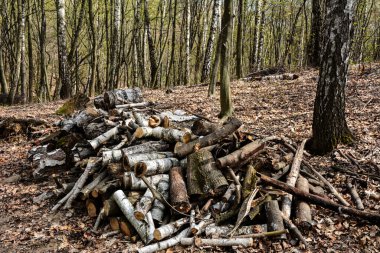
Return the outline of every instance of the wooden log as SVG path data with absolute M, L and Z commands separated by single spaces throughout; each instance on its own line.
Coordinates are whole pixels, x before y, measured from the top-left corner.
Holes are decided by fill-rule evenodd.
M 272 200 L 265 203 L 265 206 L 267 218 L 267 227 L 268 231 L 271 231 L 284 230 L 283 218 L 282 218 L 280 209 L 279 208 L 278 201 L 276 200 Z M 276 238 L 279 239 L 286 239 L 286 236 L 282 235 Z
M 103 144 L 108 141 L 116 135 L 119 134 L 119 126 L 115 126 L 106 132 L 100 135 L 94 139 L 89 141 L 89 143 L 94 150 L 95 150 L 101 146 Z
M 188 246 L 194 245 L 198 247 L 212 246 L 215 247 L 229 247 L 233 246 L 250 247 L 254 246 L 254 242 L 253 238 L 231 238 L 225 239 L 227 238 L 215 239 L 207 239 L 196 237 L 198 238 L 182 238 L 181 241 L 181 245 Z
M 134 87 L 136 88 L 128 89 L 117 89 L 110 91 L 105 92 L 103 96 L 103 100 L 105 105 L 106 105 L 107 110 L 109 108 L 113 108 L 117 105 L 128 103 L 139 103 L 143 101 L 143 96 L 140 88 Z
M 121 219 L 119 221 L 119 227 L 121 232 L 125 235 L 127 239 L 130 239 L 132 235 L 131 229 L 131 225 L 127 220 Z
M 307 139 L 303 140 L 296 152 L 290 171 L 287 177 L 286 183 L 291 186 L 294 187 L 296 183 L 297 179 L 299 175 L 303 154 L 304 149 Z M 282 213 L 288 218 L 290 218 L 291 212 L 292 195 L 288 194 L 283 197 L 282 202 Z
M 179 163 L 178 159 L 174 158 L 161 158 L 163 159 L 158 159 L 146 161 L 138 162 L 134 167 L 134 171 L 136 176 L 138 177 L 145 176 L 149 176 L 158 174 L 162 174 L 167 172 L 172 168 L 179 165 Z
M 168 117 L 164 115 L 153 115 L 149 118 L 148 122 L 148 126 L 152 128 L 154 128 L 160 126 L 165 128 L 169 128 L 170 124 L 170 121 Z
M 80 111 L 77 115 L 72 118 L 72 122 L 77 126 L 82 128 L 87 125 L 88 125 L 89 122 L 96 118 L 100 116 L 100 112 L 96 109 L 92 107 L 88 107 L 84 110 Z M 67 131 L 68 132 L 72 129 L 66 129 L 63 127 L 62 129 Z
M 160 241 L 160 242 L 143 247 L 138 249 L 137 251 L 140 253 L 152 253 L 167 249 L 168 248 L 172 247 L 180 243 L 181 239 L 182 238 L 187 237 L 189 234 L 190 229 L 188 228 L 185 229 L 175 236 L 171 238 L 164 241 Z
M 119 150 L 111 150 L 103 151 L 102 155 L 103 161 L 103 166 L 105 166 L 109 163 L 111 163 L 120 162 L 124 156 L 140 153 L 159 152 L 168 150 L 170 146 L 169 145 L 168 143 L 161 141 L 151 141 L 138 145 L 132 146 Z
M 257 233 L 249 234 L 245 234 L 237 236 L 235 237 L 242 238 L 259 238 L 275 236 L 277 237 L 283 234 L 287 234 L 289 231 L 286 229 L 283 230 L 267 232 Z
M 285 214 L 281 213 L 281 215 L 286 225 L 293 234 L 304 244 L 307 249 L 309 248 L 309 246 L 307 242 L 299 230 L 296 225 L 293 224 L 291 220 L 287 217 L 286 216 Z
M 107 176 L 107 171 L 103 171 L 91 182 L 84 187 L 83 188 L 80 192 L 79 194 L 81 199 L 84 200 L 88 198 L 92 190 Z
M 92 200 L 87 199 L 86 202 L 86 208 L 88 216 L 92 218 L 95 217 L 97 217 L 97 208 L 95 202 Z
M 219 158 L 216 160 L 216 164 L 219 169 L 224 168 L 228 166 L 230 167 L 234 167 L 241 164 L 256 154 L 260 151 L 264 149 L 265 143 L 261 141 L 254 141 L 233 152 L 223 157 Z
M 324 197 L 325 196 L 325 192 L 323 188 L 319 186 L 314 186 L 310 184 L 309 185 L 309 191 L 310 193 Z
M 199 136 L 205 136 L 210 134 L 217 130 L 218 126 L 219 125 L 215 124 L 209 122 L 205 120 L 198 120 L 194 122 L 191 128 L 192 133 Z
M 209 213 L 204 215 L 202 220 L 197 224 L 194 225 L 196 226 L 190 227 L 190 230 L 191 234 L 195 235 L 199 235 L 203 233 L 205 228 L 206 227 L 211 223 L 210 218 L 211 218 L 211 214 Z
M 350 215 L 354 217 L 364 219 L 372 223 L 376 224 L 380 224 L 380 214 L 378 213 L 368 211 L 364 211 L 345 206 L 339 204 L 327 198 L 320 197 L 320 196 L 308 193 L 301 191 L 294 187 L 292 187 L 280 181 L 271 178 L 260 173 L 259 175 L 262 181 L 267 183 L 280 189 L 296 196 L 300 199 L 304 200 L 310 203 L 318 205 L 336 212 L 345 214 Z
M 100 195 L 105 193 L 108 189 L 115 188 L 118 186 L 119 186 L 119 182 L 117 182 L 114 180 L 112 180 L 112 176 L 107 176 L 101 180 L 91 191 L 91 196 L 94 198 L 98 198 Z
M 125 172 L 124 174 L 123 181 L 123 185 L 125 189 L 138 190 L 146 190 L 147 188 L 146 184 L 144 183 L 142 179 L 136 177 L 134 173 L 135 172 Z M 161 179 L 169 179 L 169 175 L 165 174 L 158 174 L 153 176 L 147 177 L 147 180 L 154 186 L 158 184 Z
M 113 216 L 120 216 L 122 213 L 119 207 L 113 198 L 106 199 L 108 200 L 103 201 L 103 210 L 104 216 L 108 217 Z
M 148 213 L 152 206 L 154 200 L 152 192 L 148 189 L 147 189 L 141 199 L 137 202 L 136 207 L 134 213 L 135 218 L 141 221 L 145 219 L 146 214 Z
M 172 157 L 175 155 L 171 152 L 152 152 L 148 153 L 139 153 L 135 154 L 127 155 L 123 157 L 123 165 L 126 170 L 130 171 L 136 164 L 140 162 L 153 160 L 157 159 L 168 158 Z
M 118 190 L 113 194 L 113 198 L 116 202 L 123 213 L 127 219 L 136 230 L 142 240 L 145 244 L 149 243 L 148 238 L 148 234 L 147 236 L 148 229 L 146 224 L 136 219 L 133 214 L 134 213 L 134 209 L 132 205 L 129 201 L 127 197 L 122 190 Z
M 161 224 L 164 218 L 165 214 L 165 204 L 156 199 L 155 199 L 152 207 L 151 212 L 153 220 Z M 157 190 L 165 199 L 166 201 L 169 197 L 169 187 L 170 189 L 169 183 L 169 179 L 170 178 L 166 177 L 161 179 L 157 185 Z
M 38 178 L 42 176 L 46 173 L 55 169 L 63 168 L 65 167 L 66 159 L 66 153 L 61 149 L 57 149 L 50 152 L 38 154 L 35 154 L 33 157 L 32 167 L 35 168 L 33 172 L 33 176 L 34 178 Z
M 205 235 L 208 236 L 223 236 L 229 233 L 234 227 L 235 226 L 231 225 L 218 226 L 214 223 L 212 223 L 205 228 Z M 235 234 L 235 236 L 247 234 L 252 234 L 256 232 L 253 226 L 243 226 L 239 228 L 238 228 L 234 234 Z
M 99 213 L 97 217 L 96 221 L 94 225 L 93 230 L 94 231 L 96 232 L 101 222 L 104 218 L 104 209 L 102 208 Z
M 100 123 L 96 122 L 92 122 L 85 126 L 84 127 L 84 132 L 87 139 L 93 139 L 101 135 L 106 132 L 111 128 L 103 122 Z
M 149 124 L 147 120 L 143 117 L 143 115 L 135 111 L 132 112 L 135 119 L 135 123 L 141 127 L 148 127 L 148 123 Z
M 111 230 L 116 231 L 120 231 L 120 227 L 119 218 L 117 217 L 109 217 L 109 223 Z
M 119 109 L 130 109 L 137 108 L 146 107 L 154 105 L 154 103 L 150 102 L 142 102 L 138 103 L 134 103 L 126 104 L 116 105 L 115 107 Z
M 311 209 L 308 203 L 304 201 L 298 201 L 296 209 L 296 214 L 297 224 L 302 228 L 305 230 L 310 230 L 312 226 L 312 222 Z M 309 186 L 308 181 L 305 177 L 299 176 L 296 186 L 299 190 L 309 193 Z
M 219 169 L 217 169 L 212 153 L 206 150 L 200 150 L 188 156 L 187 183 L 188 191 L 189 195 L 198 195 L 213 194 L 218 195 L 223 193 L 228 188 L 228 184 L 226 179 Z
M 155 127 L 157 128 L 145 127 L 140 127 L 135 131 L 134 136 L 137 138 L 153 137 L 162 140 L 173 143 L 177 142 L 188 143 L 191 139 L 191 134 L 187 132 L 171 128 Z
M 125 170 L 123 165 L 120 163 L 109 163 L 107 166 L 107 170 L 109 174 L 110 174 L 115 178 L 122 178 L 123 174 L 126 170 Z
M 175 147 L 174 152 L 179 158 L 184 157 L 193 152 L 194 148 L 196 145 L 200 148 L 206 147 L 207 146 L 211 146 L 218 143 L 224 138 L 228 136 L 234 132 L 240 127 L 242 123 L 237 119 L 233 118 L 220 128 L 214 132 L 204 137 L 190 142 L 185 144 L 177 143 Z
M 172 122 L 184 122 L 189 121 L 196 120 L 200 117 L 198 117 L 194 115 L 186 115 L 186 111 L 176 110 L 174 113 L 170 111 L 166 111 L 161 113 L 160 116 L 162 117 L 166 117 Z
M 257 162 L 256 164 L 247 166 L 247 170 L 246 174 L 244 178 L 242 189 L 242 198 L 244 199 L 249 196 L 250 192 L 252 192 L 256 187 L 256 186 L 258 179 L 256 175 L 256 171 L 255 167 L 257 166 Z
M 174 208 L 179 211 L 183 213 L 187 213 L 189 212 L 191 208 L 185 182 L 182 174 L 182 170 L 181 167 L 173 167 L 170 171 L 169 175 L 170 177 L 170 201 Z
M 360 197 L 357 191 L 355 186 L 353 186 L 350 182 L 349 184 L 348 182 L 347 187 L 349 190 L 353 200 L 354 200 L 354 201 L 356 205 L 359 210 L 364 210 L 364 206 Z
M 154 234 L 154 238 L 158 241 L 162 240 L 168 237 L 169 237 L 175 233 L 180 230 L 181 227 L 189 222 L 189 218 L 185 217 L 172 222 L 155 229 Z

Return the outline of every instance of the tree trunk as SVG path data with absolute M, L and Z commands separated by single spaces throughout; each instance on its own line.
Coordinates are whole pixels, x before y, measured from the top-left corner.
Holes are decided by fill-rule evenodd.
M 26 16 L 26 20 L 28 29 L 28 74 L 28 101 L 30 104 L 33 100 L 33 93 L 34 85 L 33 87 L 34 81 L 34 68 L 33 49 L 33 44 L 32 39 L 33 41 L 31 29 L 31 24 L 29 16 L 30 14 Z M 30 11 L 30 1 L 28 1 L 28 8 Z
M 265 11 L 267 0 L 263 0 L 262 3 L 261 8 L 260 21 L 258 31 L 256 55 L 256 69 L 259 70 L 260 70 L 263 62 L 262 58 L 262 54 L 264 41 L 264 33 L 265 15 Z
M 353 140 L 353 136 L 348 128 L 345 116 L 345 89 L 347 78 L 349 54 L 351 37 L 352 17 L 354 4 L 352 0 L 332 0 L 327 2 L 328 13 L 326 17 L 326 30 L 324 36 L 324 43 L 316 97 L 314 104 L 313 126 L 312 127 L 313 136 L 311 140 L 311 150 L 317 154 L 325 154 L 331 151 L 340 143 L 351 143 Z M 340 19 L 340 23 L 335 21 Z
M 320 0 L 312 0 L 312 10 L 311 25 L 311 29 L 308 48 L 307 53 L 308 65 L 313 67 L 317 67 L 319 66 L 320 58 L 320 34 L 322 22 L 321 13 Z
M 97 55 L 97 32 L 95 26 L 95 15 L 93 11 L 93 4 L 92 0 L 88 0 L 88 7 L 89 23 L 91 34 L 90 33 L 91 40 L 91 44 L 92 48 L 91 53 L 92 57 L 91 62 L 91 71 L 89 83 L 88 92 L 89 96 L 91 97 L 95 95 L 95 89 L 96 75 Z
M 48 92 L 47 79 L 46 66 L 45 59 L 46 37 L 46 23 L 45 4 L 45 0 L 40 0 L 41 23 L 41 24 L 39 36 L 39 53 L 40 59 L 39 66 L 40 72 L 39 70 L 40 77 L 38 91 L 39 100 L 41 101 L 48 96 L 49 90 Z M 59 84 L 59 80 L 56 85 L 58 86 Z
M 60 84 L 57 84 L 55 98 L 58 94 L 58 91 L 61 99 L 65 99 L 71 97 L 71 89 L 69 73 L 68 65 L 67 61 L 66 40 L 66 28 L 65 5 L 65 0 L 56 0 L 57 16 L 57 36 L 58 50 L 59 72 Z
M 118 62 L 117 60 L 119 56 L 120 39 L 120 35 L 121 13 L 121 0 L 114 0 L 114 12 L 112 40 L 111 54 L 110 59 L 109 81 L 108 87 L 109 89 L 113 89 L 117 88 L 117 82 L 116 84 L 117 78 L 116 79 L 117 72 L 117 70 L 116 72 Z
M 159 70 L 156 57 L 156 51 L 150 27 L 150 20 L 148 6 L 147 0 L 144 0 L 144 19 L 145 27 L 147 34 L 148 43 L 149 51 L 151 73 L 151 78 L 150 83 L 151 87 L 156 88 L 158 88 L 158 84 L 157 82 L 159 73 L 158 69 Z
M 186 24 L 185 33 L 185 67 L 184 84 L 187 85 L 189 84 L 190 80 L 190 17 L 190 0 L 186 0 L 186 4 L 184 12 L 185 18 L 185 26 Z
M 221 110 L 219 116 L 221 118 L 223 118 L 231 116 L 233 112 L 230 84 L 230 58 L 231 42 L 232 32 L 233 10 L 233 0 L 224 0 L 224 11 L 222 19 L 222 30 L 220 34 L 221 56 L 220 77 L 221 81 L 220 96 Z
M 243 77 L 243 68 L 242 64 L 243 64 L 242 60 L 243 56 L 243 34 L 244 14 L 244 0 L 239 0 L 238 5 L 238 19 L 236 45 L 236 77 L 240 79 L 241 78 Z

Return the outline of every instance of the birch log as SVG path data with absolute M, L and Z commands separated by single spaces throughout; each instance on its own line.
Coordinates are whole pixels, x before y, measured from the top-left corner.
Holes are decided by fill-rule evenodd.
M 297 224 L 304 229 L 307 230 L 311 229 L 312 221 L 311 210 L 309 204 L 306 202 L 301 200 L 297 202 L 296 212 Z M 299 190 L 309 193 L 309 186 L 308 181 L 305 177 L 299 176 L 296 186 Z
M 148 123 L 149 124 L 147 120 L 142 116 L 143 115 L 135 111 L 133 111 L 133 115 L 135 119 L 136 124 L 140 126 L 141 127 L 148 127 Z
M 165 206 L 163 202 L 162 204 L 159 200 L 155 199 L 152 207 L 151 212 L 153 220 L 159 223 L 162 223 L 163 220 L 165 215 Z M 167 177 L 163 178 L 162 178 L 157 185 L 157 191 L 167 200 L 169 197 L 169 178 Z
M 142 144 L 128 147 L 120 150 L 111 150 L 103 151 L 102 155 L 103 161 L 103 166 L 107 165 L 109 163 L 113 163 L 120 162 L 124 156 L 140 153 L 158 152 L 165 151 L 169 149 L 169 144 L 162 141 L 149 141 L 151 142 L 146 142 Z
M 136 164 L 135 163 L 134 169 L 135 175 L 138 177 L 145 176 L 149 176 L 157 174 L 162 174 L 167 172 L 172 168 L 179 165 L 179 163 L 178 159 L 174 158 L 161 158 L 163 159 L 158 159 L 147 161 L 140 162 Z
M 364 210 L 364 207 L 361 199 L 357 191 L 355 186 L 353 186 L 350 182 L 349 184 L 348 182 L 347 187 L 349 190 L 354 201 L 355 201 L 356 205 L 359 210 Z
M 104 171 L 100 173 L 93 181 L 88 184 L 81 190 L 80 194 L 80 198 L 83 200 L 87 199 L 89 196 L 92 190 L 107 176 L 107 171 Z
M 141 221 L 145 219 L 146 214 L 148 213 L 152 206 L 154 200 L 152 192 L 148 189 L 147 189 L 145 193 L 142 197 L 136 204 L 136 209 L 135 207 L 134 215 L 136 218 L 137 219 Z
M 172 157 L 175 155 L 171 152 L 153 152 L 149 153 L 139 153 L 135 154 L 127 155 L 123 157 L 123 165 L 127 170 L 131 170 L 136 164 L 140 162 L 153 160 L 157 159 L 168 158 Z
M 168 248 L 172 247 L 180 243 L 181 239 L 187 237 L 189 234 L 190 229 L 188 228 L 186 229 L 185 229 L 175 236 L 167 240 L 163 241 L 153 244 L 149 245 L 139 249 L 138 250 L 139 253 L 152 253 L 167 249 Z
M 194 245 L 198 247 L 210 246 L 223 247 L 239 246 L 244 247 L 250 247 L 254 246 L 254 242 L 253 238 L 231 238 L 225 239 L 227 238 L 218 239 L 214 239 L 194 238 L 182 238 L 181 241 L 181 245 L 188 246 Z
M 145 127 L 140 127 L 135 131 L 134 136 L 137 138 L 152 137 L 173 143 L 177 142 L 188 143 L 191 139 L 191 134 L 187 132 L 171 128 L 155 127 L 157 128 Z
M 115 126 L 106 132 L 100 135 L 94 139 L 89 141 L 89 143 L 94 150 L 95 150 L 103 144 L 119 133 L 119 126 Z
M 36 178 L 40 177 L 45 173 L 54 169 L 61 168 L 63 168 L 66 162 L 66 153 L 61 149 L 57 149 L 55 150 L 50 152 L 38 154 L 33 155 L 33 160 L 32 165 L 35 169 L 33 172 L 33 177 Z
M 218 226 L 214 223 L 209 225 L 205 228 L 205 235 L 208 236 L 222 236 L 227 234 L 235 227 L 232 225 Z M 247 234 L 252 234 L 256 232 L 253 226 L 243 226 L 239 228 L 238 228 L 234 234 L 235 236 Z
M 154 234 L 154 238 L 159 241 L 164 239 L 172 235 L 178 231 L 181 227 L 189 222 L 189 218 L 185 217 L 167 224 L 155 229 Z
M 297 179 L 299 175 L 304 149 L 305 144 L 307 140 L 303 140 L 297 151 L 293 160 L 293 161 L 289 174 L 288 174 L 286 183 L 291 186 L 294 187 L 296 183 Z M 282 206 L 282 213 L 286 216 L 284 217 L 290 218 L 291 212 L 292 195 L 291 194 L 287 194 L 283 197 Z M 276 229 L 279 230 L 281 229 Z
M 265 206 L 267 218 L 267 228 L 269 232 L 271 231 L 284 230 L 284 226 L 283 221 L 281 210 L 279 208 L 278 201 L 276 200 L 272 200 L 264 204 L 266 205 Z M 286 239 L 286 235 L 281 235 L 277 238 L 280 239 Z
M 123 178 L 123 184 L 125 189 L 138 190 L 143 190 L 147 189 L 147 187 L 145 183 L 141 179 L 136 177 L 134 173 L 135 172 L 125 172 Z M 169 179 L 169 175 L 165 174 L 158 174 L 147 178 L 150 184 L 154 186 L 158 184 L 161 179 Z
M 148 229 L 146 224 L 136 219 L 133 214 L 134 213 L 134 209 L 132 205 L 129 201 L 127 197 L 122 190 L 118 190 L 113 194 L 113 198 L 127 219 L 136 230 L 142 240 L 145 244 L 149 243 L 148 238 Z
M 191 208 L 185 182 L 182 173 L 182 168 L 180 167 L 175 167 L 171 169 L 169 174 L 170 178 L 170 197 L 171 203 L 176 210 L 183 213 L 187 213 L 189 212 Z

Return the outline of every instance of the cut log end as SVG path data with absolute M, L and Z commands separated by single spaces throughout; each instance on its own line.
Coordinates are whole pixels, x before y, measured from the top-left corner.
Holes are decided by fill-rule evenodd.
M 147 167 L 145 163 L 140 162 L 138 163 L 134 166 L 134 172 L 137 177 L 139 177 L 144 176 L 147 170 Z
M 153 234 L 155 240 L 156 239 L 158 241 L 162 240 L 162 238 L 161 231 L 157 229 L 156 228 Z
M 136 219 L 141 221 L 145 219 L 145 214 L 140 211 L 134 211 L 134 215 Z
M 143 137 L 145 132 L 144 132 L 143 128 L 140 127 L 136 129 L 134 133 L 134 136 L 137 138 L 141 138 Z

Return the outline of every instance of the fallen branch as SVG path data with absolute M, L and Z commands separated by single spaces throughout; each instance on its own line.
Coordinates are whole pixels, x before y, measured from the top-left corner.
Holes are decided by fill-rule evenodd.
M 251 238 L 231 238 L 225 239 L 227 238 L 218 239 L 214 239 L 194 238 L 182 238 L 181 241 L 181 245 L 188 246 L 194 245 L 198 247 L 207 246 L 227 247 L 234 246 L 250 247 L 254 246 L 254 240 Z

